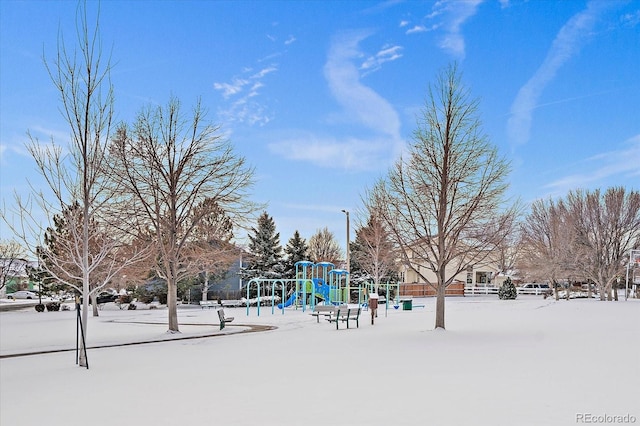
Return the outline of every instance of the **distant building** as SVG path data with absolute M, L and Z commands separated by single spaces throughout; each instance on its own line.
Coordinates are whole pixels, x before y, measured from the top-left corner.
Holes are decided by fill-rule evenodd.
M 484 260 L 469 266 L 464 270 L 455 275 L 451 284 L 447 287 L 446 295 L 464 295 L 464 287 L 470 287 L 501 286 L 504 281 L 507 277 L 498 267 L 498 262 L 495 261 L 492 253 L 488 253 Z M 437 278 L 436 273 L 429 268 L 426 262 L 422 262 L 418 259 L 414 260 L 413 253 L 409 252 L 409 257 L 411 264 L 411 268 L 407 268 L 403 273 L 403 282 L 400 291 L 401 295 L 426 296 L 434 296 L 436 291 L 432 285 L 437 284 Z M 446 276 L 448 280 L 456 272 L 457 266 L 454 260 L 446 269 Z
M 5 296 L 19 290 L 34 290 L 34 285 L 29 279 L 26 267 L 37 267 L 37 261 L 31 261 L 20 258 L 0 258 L 0 277 L 1 281 L 4 285 L 0 292 L 0 296 L 4 297 Z

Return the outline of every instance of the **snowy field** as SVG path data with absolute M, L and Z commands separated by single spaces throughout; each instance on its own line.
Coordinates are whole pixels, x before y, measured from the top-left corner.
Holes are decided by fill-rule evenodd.
M 447 331 L 433 331 L 435 299 L 414 299 L 414 304 L 425 304 L 410 311 L 380 308 L 375 325 L 371 325 L 369 312 L 363 311 L 359 328 L 335 330 L 335 325 L 291 309 L 271 315 L 271 308 L 252 309 L 248 317 L 245 308 L 225 308 L 226 315 L 236 319 L 220 333 L 215 310 L 181 305 L 178 311 L 182 334 L 166 334 L 167 309 L 125 311 L 109 303 L 88 325 L 88 346 L 97 348 L 88 350 L 89 370 L 75 366 L 75 350 L 31 355 L 11 355 L 76 348 L 76 311 L 37 312 L 32 308 L 0 312 L 0 426 L 59 425 L 222 425 L 327 425 L 346 426 L 369 425 L 570 425 L 588 423 L 613 424 L 628 420 L 640 425 L 640 300 L 601 302 L 593 300 L 556 301 L 538 296 L 520 296 L 516 301 L 501 301 L 494 297 L 447 298 Z M 251 333 L 238 333 L 257 324 L 277 326 L 275 330 Z M 130 343 L 156 341 L 135 346 Z

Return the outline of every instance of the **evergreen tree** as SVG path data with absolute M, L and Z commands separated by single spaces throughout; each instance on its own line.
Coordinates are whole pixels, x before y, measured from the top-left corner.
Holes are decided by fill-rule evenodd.
M 517 298 L 517 291 L 515 286 L 512 282 L 510 278 L 507 278 L 499 289 L 498 291 L 499 299 L 504 300 L 513 300 Z
M 243 273 L 244 277 L 248 279 L 259 277 L 264 278 L 278 278 L 282 276 L 283 269 L 282 260 L 282 247 L 280 244 L 280 235 L 276 231 L 275 221 L 265 211 L 258 219 L 257 228 L 251 228 L 252 235 L 249 235 L 250 242 L 248 247 L 250 255 L 249 266 Z
M 307 256 L 308 246 L 305 239 L 301 237 L 297 229 L 285 248 L 285 252 L 286 258 L 284 262 L 284 269 L 283 278 L 295 278 L 295 264 L 299 261 L 308 260 Z

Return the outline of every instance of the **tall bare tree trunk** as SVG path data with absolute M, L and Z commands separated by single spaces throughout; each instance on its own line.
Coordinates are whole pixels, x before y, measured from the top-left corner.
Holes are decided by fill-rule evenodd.
M 436 290 L 436 316 L 435 327 L 436 329 L 440 328 L 445 329 L 445 299 L 446 289 L 444 275 L 444 270 L 438 272 L 438 282 Z
M 436 300 L 436 314 L 435 329 L 440 328 L 445 329 L 445 289 L 444 285 L 438 285 L 437 289 Z
M 207 299 L 208 292 L 209 286 L 209 272 L 205 269 L 204 273 L 205 275 L 202 293 L 202 301 L 206 301 Z
M 98 317 L 99 315 L 98 305 L 97 300 L 97 295 L 94 291 L 90 296 L 90 299 L 92 303 L 92 313 L 94 317 Z
M 169 313 L 168 320 L 168 327 L 170 333 L 179 333 L 179 327 L 177 315 L 177 285 L 174 279 L 170 279 L 172 280 L 168 280 L 168 284 L 167 305 Z

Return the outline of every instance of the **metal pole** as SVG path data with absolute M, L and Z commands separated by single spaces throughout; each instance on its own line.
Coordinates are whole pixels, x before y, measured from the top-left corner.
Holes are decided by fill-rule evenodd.
M 350 226 L 349 211 L 345 210 L 341 210 L 346 214 L 346 239 L 347 237 L 346 246 L 346 268 L 347 274 L 346 278 L 347 298 L 347 303 L 351 302 L 350 301 Z
M 260 290 L 261 292 L 260 285 L 260 280 L 258 280 L 257 283 L 257 316 L 260 316 L 260 306 L 261 302 L 260 297 Z
M 250 280 L 247 285 L 247 289 L 246 306 L 246 315 L 249 316 L 250 308 L 250 301 L 249 303 L 250 297 L 250 287 L 252 280 Z
M 630 251 L 626 274 L 625 296 L 625 301 L 629 300 L 628 299 L 629 287 L 629 272 L 630 266 L 634 263 L 636 263 L 636 256 L 640 256 L 640 250 L 636 250 L 632 249 Z
M 386 289 L 385 300 L 386 298 L 385 305 L 385 317 L 387 317 L 387 313 L 390 299 L 389 288 L 389 281 L 388 279 L 386 285 Z
M 626 270 L 626 274 L 625 291 L 625 301 L 629 300 L 628 299 L 629 285 L 629 267 L 631 263 L 632 250 L 630 253 L 629 259 Z
M 78 298 L 76 295 L 76 309 L 77 313 L 76 332 L 76 364 L 80 363 L 79 362 L 79 328 L 81 319 L 80 314 L 80 307 Z

